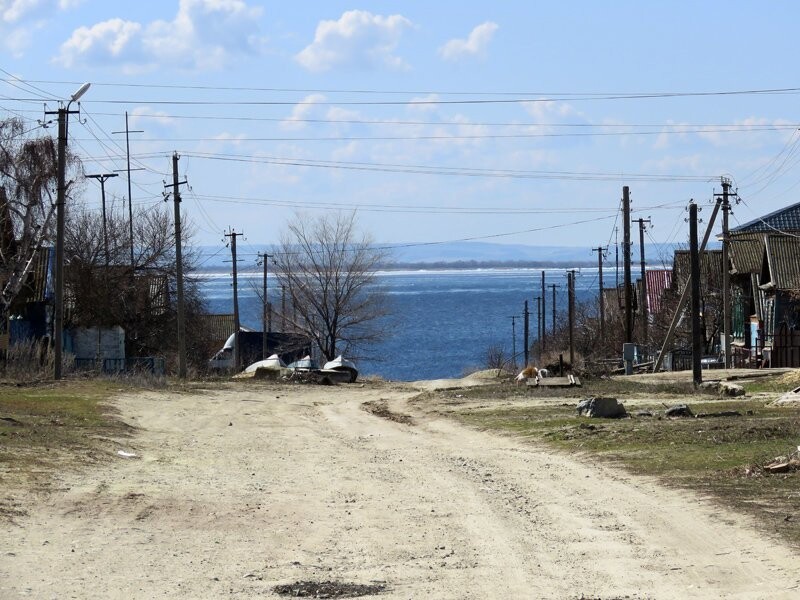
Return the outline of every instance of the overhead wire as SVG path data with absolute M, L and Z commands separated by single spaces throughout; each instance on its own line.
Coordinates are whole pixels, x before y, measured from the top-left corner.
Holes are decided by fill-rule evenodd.
M 537 171 L 437 166 L 433 167 L 419 164 L 410 164 L 320 160 L 269 156 L 184 151 L 180 151 L 181 155 L 210 160 L 263 164 L 274 164 L 282 166 L 291 166 L 386 172 L 429 174 L 532 179 L 606 180 L 616 181 L 620 179 L 620 173 L 561 171 Z M 706 182 L 717 178 L 712 175 L 676 175 L 629 173 L 624 175 L 627 181 L 659 181 Z

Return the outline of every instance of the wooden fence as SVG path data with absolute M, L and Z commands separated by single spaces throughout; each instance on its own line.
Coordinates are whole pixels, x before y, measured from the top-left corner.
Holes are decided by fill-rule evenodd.
M 786 323 L 782 323 L 779 327 L 775 329 L 771 357 L 771 367 L 781 367 L 796 368 L 800 367 L 800 330 L 790 329 Z

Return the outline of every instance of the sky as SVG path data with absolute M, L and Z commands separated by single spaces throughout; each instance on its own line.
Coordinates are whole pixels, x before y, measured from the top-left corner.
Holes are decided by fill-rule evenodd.
M 723 176 L 730 179 L 741 200 L 733 209 L 732 226 L 800 201 L 796 25 L 800 20 L 799 2 L 584 1 L 341 1 L 171 0 L 128 2 L 102 0 L 0 0 L 0 115 L 25 118 L 34 134 L 55 135 L 55 127 L 38 128 L 38 122 L 86 82 L 93 84 L 80 101 L 80 115 L 71 115 L 68 141 L 89 175 L 126 169 L 125 116 L 128 112 L 133 204 L 149 209 L 163 204 L 164 181 L 171 182 L 172 153 L 179 153 L 183 219 L 194 224 L 194 243 L 222 246 L 225 231 L 243 232 L 240 242 L 253 253 L 276 241 L 296 212 L 306 216 L 355 211 L 360 227 L 378 243 L 402 245 L 476 239 L 509 244 L 577 246 L 596 247 L 614 243 L 623 185 L 630 188 L 634 218 L 651 218 L 647 242 L 686 242 L 686 204 L 694 198 L 706 214 Z M 126 173 L 106 182 L 107 201 L 118 208 L 128 201 Z M 89 179 L 73 201 L 99 211 L 100 184 Z

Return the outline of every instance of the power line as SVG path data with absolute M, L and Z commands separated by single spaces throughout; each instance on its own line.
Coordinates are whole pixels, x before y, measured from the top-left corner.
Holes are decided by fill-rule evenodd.
M 566 133 L 552 132 L 530 133 L 496 133 L 449 135 L 441 134 L 419 135 L 393 135 L 373 136 L 347 135 L 306 137 L 290 136 L 248 137 L 236 137 L 235 142 L 262 142 L 363 141 L 373 141 L 464 140 L 489 139 L 514 139 L 608 137 L 658 136 L 673 133 L 679 134 L 692 133 L 735 133 L 765 131 L 779 131 L 797 128 L 794 126 L 774 125 L 776 126 L 752 126 L 746 129 L 736 127 L 714 129 L 702 128 L 692 131 L 684 129 L 671 132 L 662 130 L 605 132 L 570 132 Z M 232 140 L 216 137 L 204 137 L 154 138 L 140 138 L 141 142 L 170 142 L 228 142 Z M 470 126 L 469 122 L 463 126 Z
M 450 96 L 517 96 L 536 97 L 521 99 L 517 98 L 492 100 L 456 100 L 452 101 L 430 100 L 416 100 L 421 104 L 496 102 L 519 102 L 565 100 L 603 100 L 690 97 L 705 97 L 751 95 L 779 95 L 800 93 L 800 87 L 760 88 L 733 90 L 636 92 L 552 92 L 530 91 L 461 91 L 439 90 L 399 90 L 300 88 L 183 85 L 173 84 L 143 84 L 115 82 L 92 82 L 95 87 L 117 87 L 141 89 L 156 89 L 221 91 L 287 93 L 306 93 L 372 95 L 427 95 Z M 23 80 L 14 78 L 27 83 L 40 83 L 64 85 L 78 84 L 81 82 L 43 80 Z
M 430 166 L 415 164 L 374 163 L 347 161 L 333 161 L 253 155 L 204 153 L 188 151 L 182 151 L 182 155 L 197 158 L 213 160 L 250 163 L 273 164 L 288 166 L 331 168 L 350 170 L 448 175 L 522 178 L 527 179 L 607 180 L 618 181 L 623 177 L 618 173 L 563 171 L 530 171 L 503 169 L 484 169 L 465 167 Z M 710 175 L 672 175 L 625 173 L 624 178 L 630 181 L 662 181 L 705 182 L 715 179 Z

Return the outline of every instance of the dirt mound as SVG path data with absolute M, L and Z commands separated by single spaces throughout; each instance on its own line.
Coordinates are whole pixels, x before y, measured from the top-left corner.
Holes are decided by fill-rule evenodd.
M 777 381 L 780 384 L 792 388 L 800 386 L 800 369 L 796 369 L 786 373 L 778 378 Z

